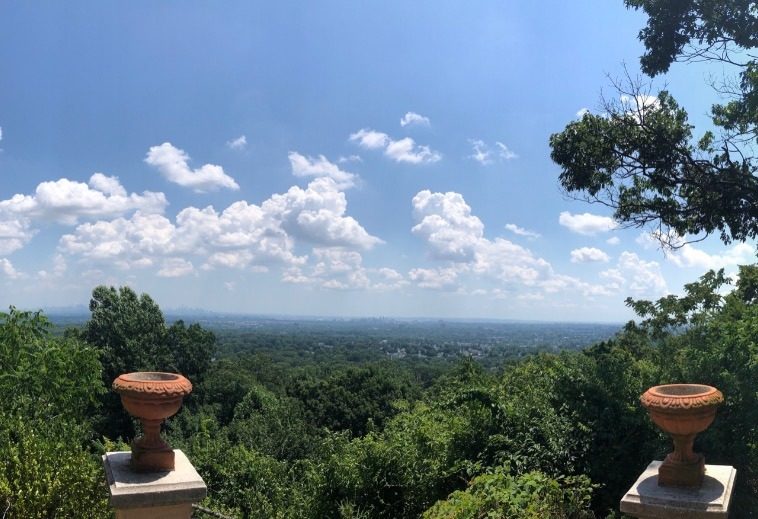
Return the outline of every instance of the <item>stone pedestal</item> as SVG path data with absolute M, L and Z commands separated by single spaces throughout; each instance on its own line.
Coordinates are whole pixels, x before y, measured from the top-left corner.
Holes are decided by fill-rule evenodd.
M 207 487 L 182 450 L 174 450 L 175 470 L 154 473 L 136 472 L 130 467 L 131 452 L 109 452 L 102 457 L 110 495 L 109 503 L 116 513 L 116 519 L 189 519 L 192 514 L 192 504 L 200 501 L 207 495 Z
M 661 486 L 658 483 L 658 470 L 662 461 L 653 461 L 640 476 L 620 501 L 620 512 L 639 518 L 650 519 L 723 519 L 728 517 L 730 500 L 737 471 L 732 466 L 712 465 L 705 465 L 705 475 L 702 487 L 693 489 Z

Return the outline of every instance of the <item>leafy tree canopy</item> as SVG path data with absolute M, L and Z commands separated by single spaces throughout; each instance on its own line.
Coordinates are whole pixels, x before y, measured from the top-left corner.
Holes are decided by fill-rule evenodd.
M 623 224 L 640 227 L 652 226 L 661 242 L 674 247 L 681 245 L 685 236 L 703 236 L 717 232 L 724 243 L 755 238 L 758 233 L 758 161 L 755 155 L 755 146 L 758 135 L 758 66 L 755 50 L 758 39 L 758 17 L 753 2 L 742 0 L 715 2 L 707 0 L 626 0 L 627 7 L 643 10 L 649 16 L 647 25 L 639 34 L 647 50 L 641 59 L 642 70 L 650 76 L 666 72 L 673 61 L 717 61 L 727 65 L 727 71 L 736 69 L 736 75 L 725 77 L 713 87 L 730 101 L 712 106 L 711 116 L 715 131 L 705 131 L 695 140 L 686 112 L 667 91 L 661 91 L 655 97 L 641 81 L 630 78 L 614 82 L 621 100 L 604 100 L 602 114 L 587 114 L 550 138 L 551 157 L 562 169 L 559 181 L 568 194 L 592 202 L 599 202 L 613 209 L 615 218 Z
M 147 294 L 138 294 L 127 286 L 118 288 L 98 286 L 93 291 L 89 307 L 92 315 L 80 333 L 81 339 L 100 350 L 103 370 L 102 379 L 107 388 L 119 374 L 137 371 L 165 371 L 182 373 L 196 385 L 200 383 L 209 367 L 215 351 L 216 342 L 215 335 L 195 323 L 187 327 L 183 321 L 179 321 L 168 327 L 157 303 Z M 98 428 L 100 432 L 109 437 L 130 437 L 133 433 L 132 422 L 122 408 L 118 395 L 110 391 L 102 397 L 103 411 Z M 188 403 L 192 403 L 196 398 L 196 394 L 190 397 Z
M 592 488 L 589 480 L 583 477 L 573 478 L 564 478 L 560 481 L 550 478 L 539 472 L 530 472 L 516 478 L 500 470 L 492 474 L 484 474 L 474 479 L 468 489 L 452 493 L 447 500 L 438 502 L 423 514 L 423 519 L 476 519 L 484 517 L 491 519 L 536 519 L 548 517 L 555 519 L 589 519 L 595 517 L 589 508 Z
M 158 305 L 146 294 L 137 295 L 132 289 L 126 286 L 118 288 L 112 287 L 98 286 L 93 291 L 89 306 L 92 318 L 86 323 L 82 335 L 87 342 L 103 349 L 104 378 L 108 384 L 121 373 L 142 370 L 150 370 L 165 369 L 170 362 L 169 351 L 165 344 L 166 328 L 163 315 Z
M 92 438 L 88 426 L 96 409 L 97 398 L 105 391 L 100 378 L 101 366 L 97 349 L 71 338 L 52 337 L 51 326 L 46 317 L 39 312 L 20 311 L 11 307 L 8 313 L 0 312 L 0 423 L 0 506 L 3 518 L 13 519 L 17 518 L 76 517 L 85 509 L 92 518 L 108 517 L 108 510 L 98 461 L 83 448 Z

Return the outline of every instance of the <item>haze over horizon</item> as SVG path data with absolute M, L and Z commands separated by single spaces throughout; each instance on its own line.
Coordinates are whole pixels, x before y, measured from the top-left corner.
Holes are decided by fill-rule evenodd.
M 437 322 L 488 323 L 500 324 L 517 323 L 533 324 L 602 325 L 623 326 L 624 321 L 606 320 L 598 320 L 524 319 L 511 318 L 412 316 L 356 315 L 314 314 L 271 313 L 219 312 L 200 308 L 184 307 L 168 307 L 160 309 L 168 320 L 205 317 L 209 320 L 220 319 L 258 320 L 297 321 L 360 321 Z M 91 316 L 87 305 L 80 304 L 71 306 L 45 307 L 27 307 L 20 310 L 33 311 L 42 310 L 51 321 L 55 323 L 57 318 L 76 318 L 80 317 L 86 320 Z
M 314 5 L 295 3 L 156 4 L 141 2 L 112 6 L 95 3 L 43 5 L 4 3 L 0 10 L 0 306 L 61 307 L 87 303 L 94 285 L 127 285 L 151 295 L 163 308 L 187 307 L 239 314 L 411 317 L 596 322 L 622 322 L 632 317 L 624 298 L 655 298 L 675 292 L 707 270 L 754 262 L 755 243 L 721 244 L 715 237 L 664 255 L 643 230 L 620 228 L 603 208 L 563 198 L 558 186 L 558 167 L 550 161 L 548 138 L 586 110 L 598 111 L 601 89 L 610 94 L 608 78 L 623 74 L 622 60 L 634 76 L 643 47 L 635 38 L 645 18 L 615 1 L 521 5 L 490 1 L 473 4 L 392 1 L 370 6 L 342 2 Z M 666 86 L 685 107 L 707 107 L 718 99 L 704 79 L 712 68 L 674 65 L 653 90 Z M 701 128 L 709 126 L 707 114 L 691 110 L 691 121 Z

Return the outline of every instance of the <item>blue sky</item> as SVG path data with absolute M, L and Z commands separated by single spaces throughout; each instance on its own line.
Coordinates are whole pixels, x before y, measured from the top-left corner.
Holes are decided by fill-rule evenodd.
M 636 37 L 645 19 L 619 2 L 342 2 L 130 2 L 2 3 L 0 13 L 0 306 L 42 307 L 84 304 L 96 284 L 128 285 L 152 295 L 164 308 L 188 307 L 247 313 L 618 321 L 632 317 L 622 302 L 626 296 L 649 298 L 675 292 L 709 268 L 754 261 L 754 244 L 722 245 L 713 239 L 664 256 L 638 229 L 619 229 L 601 208 L 563 198 L 557 184 L 558 168 L 549 159 L 548 139 L 586 108 L 598 112 L 601 91 L 612 94 L 606 75 L 620 76 L 623 62 L 634 74 L 642 48 Z M 717 100 L 704 79 L 713 69 L 678 64 L 661 81 L 688 110 L 694 123 L 706 123 L 707 107 Z

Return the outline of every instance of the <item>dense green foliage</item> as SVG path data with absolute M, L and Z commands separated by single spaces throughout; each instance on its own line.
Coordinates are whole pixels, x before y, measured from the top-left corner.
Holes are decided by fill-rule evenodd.
M 444 519 L 454 517 L 460 519 L 478 519 L 484 517 L 495 519 L 524 518 L 540 519 L 548 517 L 558 519 L 593 517 L 587 506 L 593 489 L 585 478 L 563 478 L 559 481 L 551 479 L 538 472 L 527 473 L 517 477 L 498 471 L 493 474 L 486 474 L 476 477 L 465 491 L 457 491 L 451 494 L 447 500 L 439 502 L 422 515 L 424 519 Z
M 651 459 L 661 459 L 671 442 L 652 425 L 637 400 L 646 387 L 662 382 L 693 381 L 712 384 L 723 390 L 727 401 L 713 426 L 697 440 L 711 463 L 735 464 L 741 475 L 735 498 L 734 517 L 754 517 L 758 493 L 758 267 L 743 267 L 735 289 L 724 296 L 724 274 L 712 272 L 686 287 L 683 297 L 668 296 L 657 301 L 627 301 L 642 317 L 638 324 L 630 323 L 616 336 L 579 351 L 540 352 L 489 369 L 468 356 L 444 362 L 432 374 L 403 359 L 325 365 L 318 361 L 292 364 L 292 352 L 236 352 L 212 361 L 216 338 L 198 325 L 165 324 L 156 305 L 149 305 L 152 330 L 145 335 L 162 342 L 167 364 L 140 364 L 134 369 L 173 369 L 182 364 L 192 376 L 196 391 L 166 430 L 174 446 L 184 449 L 210 487 L 205 505 L 233 517 L 330 518 L 603 517 L 616 510 L 619 498 Z M 98 456 L 110 439 L 133 436 L 132 423 L 114 421 L 102 375 L 105 362 L 131 369 L 128 360 L 113 357 L 117 343 L 129 358 L 153 343 L 140 343 L 136 323 L 114 311 L 95 313 L 85 328 L 54 337 L 44 316 L 12 310 L 0 320 L 1 391 L 10 396 L 0 410 L 0 455 L 7 461 L 0 472 L 0 496 L 12 517 L 76 516 L 79 509 L 92 510 L 92 517 L 108 516 Z M 148 297 L 110 289 L 106 293 L 132 301 L 149 301 Z M 87 332 L 97 325 L 105 343 L 87 342 Z M 113 432 L 102 436 L 104 420 Z
M 41 313 L 24 312 L 11 308 L 9 313 L 0 313 L 0 430 L 0 507 L 4 517 L 18 518 L 77 517 L 86 509 L 91 517 L 107 517 L 107 507 L 99 461 L 93 450 L 95 436 L 90 428 L 97 400 L 104 390 L 100 378 L 101 366 L 96 348 L 68 338 L 53 338 L 49 332 L 50 324 Z

